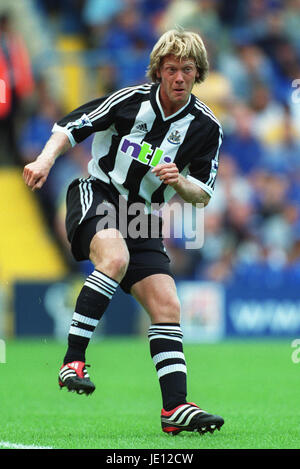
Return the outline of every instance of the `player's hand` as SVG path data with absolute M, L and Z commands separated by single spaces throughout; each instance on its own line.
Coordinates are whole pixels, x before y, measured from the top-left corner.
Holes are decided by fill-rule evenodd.
M 27 186 L 33 191 L 37 189 L 41 189 L 47 178 L 52 165 L 50 161 L 46 160 L 37 159 L 37 160 L 33 162 L 28 164 L 24 167 L 23 174 L 23 178 Z
M 166 163 L 164 164 L 159 164 L 152 169 L 152 173 L 153 173 L 158 177 L 166 184 L 173 186 L 179 182 L 179 171 L 175 163 Z

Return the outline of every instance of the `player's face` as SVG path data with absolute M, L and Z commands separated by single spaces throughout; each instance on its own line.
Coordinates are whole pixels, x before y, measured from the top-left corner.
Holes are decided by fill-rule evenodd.
M 169 55 L 164 57 L 157 75 L 161 82 L 160 95 L 161 103 L 165 112 L 171 111 L 173 113 L 178 110 L 187 103 L 194 84 L 196 79 L 199 75 L 195 63 L 193 59 L 183 59 L 181 60 L 173 55 Z

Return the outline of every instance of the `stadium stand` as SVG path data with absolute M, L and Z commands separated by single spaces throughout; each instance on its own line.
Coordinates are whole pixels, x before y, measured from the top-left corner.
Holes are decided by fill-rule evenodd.
M 0 175 L 1 207 L 0 205 L 1 221 L 5 229 L 1 230 L 0 238 L 1 252 L 1 269 L 0 276 L 1 282 L 8 283 L 17 278 L 28 279 L 55 279 L 66 275 L 66 269 L 58 248 L 52 241 L 38 203 L 34 196 L 23 184 L 20 170 L 16 168 L 1 169 Z

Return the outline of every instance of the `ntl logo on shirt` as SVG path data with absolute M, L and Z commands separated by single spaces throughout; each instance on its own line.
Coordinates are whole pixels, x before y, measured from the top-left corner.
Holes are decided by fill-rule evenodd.
M 141 143 L 133 142 L 125 138 L 122 143 L 120 151 L 130 156 L 143 164 L 148 165 L 154 167 L 161 162 L 169 163 L 172 161 L 170 157 L 166 156 L 163 156 L 164 151 L 158 147 L 153 151 L 152 145 L 146 142 Z

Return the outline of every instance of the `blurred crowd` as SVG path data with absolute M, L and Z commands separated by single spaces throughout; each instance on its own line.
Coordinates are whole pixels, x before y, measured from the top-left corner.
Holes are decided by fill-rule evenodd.
M 280 285 L 284 278 L 292 283 L 300 281 L 300 36 L 300 0 L 230 0 L 109 0 L 34 0 L 34 6 L 54 38 L 58 34 L 79 36 L 84 42 L 83 63 L 97 73 L 99 88 L 104 92 L 144 82 L 151 48 L 161 33 L 177 25 L 198 32 L 204 40 L 209 54 L 210 72 L 205 83 L 195 86 L 193 93 L 213 110 L 223 127 L 224 139 L 220 154 L 220 164 L 214 196 L 205 211 L 205 244 L 198 251 L 184 250 L 184 239 L 172 238 L 165 240 L 176 277 L 218 281 L 229 284 L 237 279 L 246 279 L 249 285 Z M 49 136 L 54 122 L 67 111 L 49 92 L 46 72 L 41 73 L 37 63 L 30 64 L 24 41 L 19 41 L 8 16 L 2 15 L 0 23 L 0 76 L 6 66 L 11 77 L 11 105 L 0 117 L 1 136 L 5 134 L 6 148 L 1 160 L 6 162 L 9 154 L 13 164 L 23 165 L 36 158 Z M 67 185 L 76 177 L 86 175 L 86 166 L 90 156 L 90 139 L 58 159 L 45 186 L 38 195 L 49 222 L 70 264 L 64 228 L 64 198 Z M 23 63 L 11 59 L 10 50 L 15 50 L 17 43 L 22 50 Z M 26 86 L 20 87 L 15 69 L 26 78 Z

